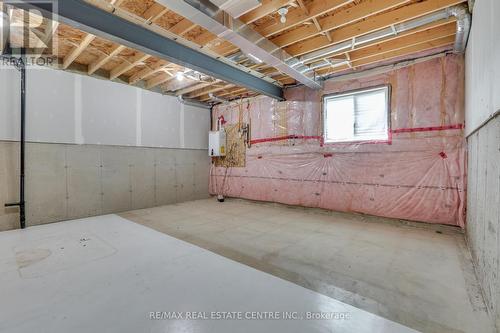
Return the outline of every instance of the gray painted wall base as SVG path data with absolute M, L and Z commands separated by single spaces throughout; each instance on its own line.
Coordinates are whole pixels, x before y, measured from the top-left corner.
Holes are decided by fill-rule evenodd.
M 206 150 L 174 149 L 87 145 L 29 143 L 26 147 L 26 198 L 27 226 L 143 208 L 199 199 L 208 197 L 208 177 L 210 162 Z M 4 203 L 18 201 L 19 144 L 15 142 L 0 142 L 0 231 L 18 228 L 18 208 L 3 208 Z
M 500 265 L 499 261 L 500 255 L 500 116 L 497 116 L 468 138 L 468 156 L 467 233 L 469 245 L 474 259 L 477 274 L 483 290 L 484 297 L 490 313 L 496 321 L 497 328 L 500 333 Z

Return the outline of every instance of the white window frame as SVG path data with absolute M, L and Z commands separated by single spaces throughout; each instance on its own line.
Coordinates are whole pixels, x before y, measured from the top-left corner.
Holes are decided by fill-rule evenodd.
M 391 102 L 391 85 L 381 85 L 383 86 L 378 86 L 353 90 L 345 92 L 327 95 L 323 96 L 323 138 L 325 143 L 332 144 L 338 143 L 361 142 L 369 142 L 373 141 L 380 142 L 385 142 L 389 141 L 389 133 L 391 128 L 390 117 L 391 112 L 390 108 Z M 346 140 L 332 140 L 327 137 L 327 127 L 328 121 L 327 102 L 330 100 L 344 97 L 349 96 L 361 94 L 378 90 L 385 91 L 386 97 L 386 106 L 385 110 L 386 122 L 386 136 L 384 139 L 376 138 L 371 139 L 369 138 L 360 138 L 358 139 L 354 138 Z

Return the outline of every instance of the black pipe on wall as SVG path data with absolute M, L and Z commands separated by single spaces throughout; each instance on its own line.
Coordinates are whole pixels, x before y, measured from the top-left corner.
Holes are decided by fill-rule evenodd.
M 20 210 L 20 226 L 23 230 L 26 226 L 25 203 L 25 142 L 26 108 L 26 65 L 23 51 L 20 58 L 11 58 L 9 59 L 21 73 L 21 108 L 20 121 L 21 121 L 20 136 L 20 198 L 19 202 L 13 203 L 9 203 L 5 204 L 5 207 L 11 207 L 18 206 Z

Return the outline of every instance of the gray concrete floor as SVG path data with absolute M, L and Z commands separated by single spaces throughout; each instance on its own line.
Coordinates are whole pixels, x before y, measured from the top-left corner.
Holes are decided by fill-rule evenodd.
M 247 265 L 423 332 L 493 332 L 476 279 L 463 234 L 452 228 L 426 225 L 360 215 L 340 213 L 231 199 L 222 204 L 213 199 L 206 199 L 178 204 L 126 212 L 123 217 Z

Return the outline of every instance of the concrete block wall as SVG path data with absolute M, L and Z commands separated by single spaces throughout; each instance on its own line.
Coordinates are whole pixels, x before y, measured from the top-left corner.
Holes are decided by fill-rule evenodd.
M 26 148 L 26 209 L 28 226 L 52 222 L 150 207 L 204 198 L 208 198 L 208 175 L 210 163 L 206 150 L 153 148 L 88 145 L 60 144 L 28 143 Z M 14 142 L 0 142 L 0 203 L 18 201 L 18 162 L 19 144 Z M 0 230 L 8 230 L 18 227 L 18 212 L 16 207 L 7 209 L 0 207 Z
M 473 11 L 473 21 L 466 54 L 466 129 L 468 152 L 468 174 L 467 223 L 466 228 L 468 240 L 475 266 L 476 272 L 482 288 L 486 304 L 499 333 L 500 331 L 500 148 L 500 61 L 500 21 L 500 1 L 494 0 L 476 0 Z

